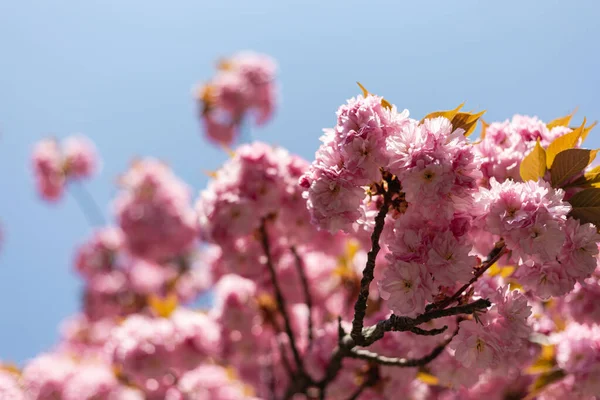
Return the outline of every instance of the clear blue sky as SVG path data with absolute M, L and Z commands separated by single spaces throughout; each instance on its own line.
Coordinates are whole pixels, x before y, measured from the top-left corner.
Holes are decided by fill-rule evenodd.
M 54 207 L 37 200 L 29 167 L 29 155 L 34 141 L 51 134 L 61 137 L 79 131 L 94 139 L 105 163 L 101 174 L 87 185 L 108 219 L 116 178 L 134 156 L 154 156 L 165 160 L 198 192 L 208 181 L 202 171 L 216 168 L 226 156 L 202 140 L 191 96 L 192 85 L 211 76 L 216 57 L 249 48 L 273 55 L 280 63 L 281 105 L 275 120 L 267 127 L 253 132 L 255 138 L 283 145 L 309 159 L 314 154 L 322 128 L 332 126 L 336 107 L 358 91 L 355 80 L 417 116 L 466 101 L 469 109 L 487 109 L 486 121 L 505 119 L 518 112 L 549 119 L 566 114 L 578 105 L 578 116 L 600 121 L 600 4 L 596 1 L 459 1 L 352 1 L 314 0 L 290 1 L 242 1 L 40 0 L 0 1 L 0 219 L 6 237 L 0 252 L 0 359 L 21 362 L 56 343 L 58 323 L 79 308 L 79 283 L 70 270 L 74 245 L 87 237 L 91 229 L 70 196 Z M 600 145 L 596 131 L 587 144 Z

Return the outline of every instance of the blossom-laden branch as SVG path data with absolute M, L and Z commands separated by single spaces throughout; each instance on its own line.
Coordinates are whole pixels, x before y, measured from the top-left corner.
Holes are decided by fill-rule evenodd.
M 376 258 L 380 250 L 379 240 L 384 227 L 386 217 L 390 203 L 390 195 L 384 191 L 383 197 L 384 201 L 378 213 L 375 218 L 375 227 L 371 236 L 371 249 L 368 253 L 366 265 L 363 272 L 360 284 L 360 291 L 354 309 L 354 317 L 352 323 L 352 327 L 351 336 L 357 344 L 362 345 L 364 341 L 363 333 L 364 321 L 367 307 L 367 303 L 369 296 L 369 287 L 374 278 L 374 273 Z
M 263 219 L 259 229 L 262 247 L 266 257 L 266 263 L 274 289 L 278 308 L 283 318 L 285 332 L 289 339 L 292 352 L 298 371 L 302 375 L 304 375 L 304 365 L 298 349 L 292 328 L 290 318 L 287 311 L 286 302 L 282 293 L 277 276 L 270 249 L 270 244 L 265 219 Z
M 312 298 L 305 269 L 305 266 L 302 259 L 293 245 L 291 251 L 295 259 L 295 263 L 298 274 L 299 275 L 304 294 L 305 302 L 307 306 L 308 312 L 308 337 L 309 349 L 312 347 L 314 331 L 313 325 L 312 310 Z
M 448 344 L 451 339 L 446 340 L 428 355 L 419 359 L 400 359 L 384 357 L 364 349 L 356 349 L 357 344 L 353 337 L 345 333 L 341 325 L 341 319 L 338 319 L 338 330 L 339 338 L 338 345 L 333 352 L 324 378 L 315 384 L 321 389 L 320 399 L 325 399 L 325 392 L 328 384 L 334 380 L 342 367 L 342 360 L 347 357 L 363 359 L 384 365 L 393 365 L 403 367 L 419 366 L 424 365 L 436 358 Z M 471 314 L 482 311 L 491 306 L 491 302 L 486 299 L 480 299 L 471 303 L 441 310 L 433 310 L 420 315 L 414 318 L 391 315 L 388 319 L 381 321 L 375 325 L 363 329 L 362 334 L 363 342 L 362 346 L 368 346 L 382 338 L 385 332 L 396 331 L 414 331 L 417 326 L 435 319 L 454 315 Z M 417 328 L 415 334 L 440 334 L 448 328 L 433 329 L 429 331 Z M 458 330 L 453 335 L 457 334 Z

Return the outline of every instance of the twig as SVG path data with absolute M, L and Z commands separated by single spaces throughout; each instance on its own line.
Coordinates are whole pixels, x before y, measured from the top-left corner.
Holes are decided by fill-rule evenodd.
M 410 331 L 418 335 L 429 336 L 433 336 L 438 335 L 446 331 L 448 327 L 446 325 L 441 328 L 438 328 L 429 330 L 425 330 L 417 327 L 413 327 Z
M 352 349 L 350 352 L 349 357 L 366 360 L 381 365 L 403 367 L 412 367 L 423 366 L 434 360 L 436 358 L 441 354 L 452 339 L 451 337 L 436 347 L 432 352 L 425 356 L 417 359 L 410 359 L 390 357 L 383 356 L 364 349 Z M 454 333 L 453 337 L 457 334 L 458 330 Z
M 301 283 L 304 293 L 305 302 L 307 306 L 308 310 L 308 347 L 309 351 L 312 347 L 313 339 L 313 329 L 312 306 L 312 298 L 305 269 L 305 266 L 302 259 L 299 255 L 296 248 L 292 245 L 291 250 L 292 254 L 294 255 L 296 268 L 301 281 Z
M 440 310 L 433 310 L 420 315 L 415 318 L 401 317 L 392 314 L 388 319 L 381 321 L 374 325 L 363 330 L 364 342 L 366 346 L 370 345 L 383 337 L 385 332 L 396 331 L 411 331 L 417 326 L 432 320 L 448 316 L 464 314 L 472 314 L 477 311 L 481 311 L 491 306 L 491 302 L 486 299 L 481 299 L 468 304 Z
M 354 307 L 354 316 L 352 324 L 351 336 L 358 345 L 363 345 L 364 340 L 363 333 L 364 322 L 369 294 L 369 287 L 374 277 L 375 261 L 380 249 L 379 240 L 385 224 L 385 218 L 389 209 L 390 199 L 390 195 L 385 191 L 383 195 L 384 201 L 375 219 L 375 227 L 371 237 L 371 249 L 368 253 L 367 261 L 361 279 L 359 295 Z
M 105 225 L 105 219 L 103 213 L 91 194 L 88 192 L 83 184 L 72 185 L 74 184 L 72 182 L 69 186 L 69 192 L 75 200 L 87 221 L 92 227 L 96 227 Z
M 266 262 L 274 288 L 277 305 L 279 310 L 282 315 L 284 322 L 284 328 L 287 335 L 289 337 L 290 345 L 297 368 L 300 373 L 304 374 L 304 367 L 303 362 L 297 347 L 295 338 L 286 306 L 286 302 L 282 294 L 273 262 L 270 250 L 269 238 L 266 227 L 266 220 L 263 219 L 259 229 L 260 231 L 262 245 L 267 261 Z

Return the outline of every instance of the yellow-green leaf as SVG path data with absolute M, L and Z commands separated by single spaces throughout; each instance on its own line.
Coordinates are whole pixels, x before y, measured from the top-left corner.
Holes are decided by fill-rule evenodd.
M 173 312 L 177 307 L 178 303 L 178 299 L 176 294 L 172 293 L 163 298 L 156 295 L 150 295 L 148 298 L 148 304 L 152 310 L 155 314 L 161 317 L 168 318 Z
M 573 218 L 577 219 L 582 223 L 592 223 L 599 227 L 600 227 L 600 188 L 589 188 L 581 191 L 572 196 L 569 201 L 573 208 L 570 214 Z
M 551 181 L 553 187 L 560 187 L 561 184 L 580 173 L 593 161 L 596 156 L 597 150 L 577 149 L 569 149 L 559 152 L 556 156 L 551 167 Z
M 584 175 L 568 185 L 568 187 L 600 187 L 600 166 L 597 166 L 589 171 L 584 173 Z
M 546 172 L 546 152 L 541 146 L 538 140 L 533 150 L 525 157 L 521 163 L 520 168 L 520 175 L 523 181 L 531 180 L 536 181 L 544 176 Z
M 558 381 L 566 376 L 566 374 L 563 370 L 559 369 L 554 370 L 550 371 L 540 374 L 533 383 L 529 386 L 529 394 L 524 398 L 527 400 L 533 399 L 547 386 Z
M 427 114 L 421 121 L 421 122 L 425 120 L 426 119 L 430 119 L 438 117 L 444 117 L 452 121 L 453 118 L 458 114 L 459 110 L 463 107 L 465 103 L 463 102 L 456 108 L 452 110 L 438 111 Z
M 504 266 L 500 267 L 497 263 L 494 263 L 488 270 L 488 274 L 493 277 L 498 275 L 502 277 L 502 278 L 506 278 L 510 276 L 515 270 L 515 266 Z
M 587 137 L 590 131 L 596 126 L 598 122 L 596 121 L 589 126 L 583 129 L 581 136 L 581 143 L 583 143 Z
M 481 122 L 482 128 L 480 136 L 481 139 L 484 139 L 486 135 L 486 131 L 489 126 L 489 124 L 482 119 L 478 120 Z
M 422 371 L 417 374 L 416 378 L 421 381 L 429 385 L 436 385 L 439 383 L 439 379 L 433 375 Z
M 572 118 L 577 111 L 577 107 L 573 112 L 566 116 L 555 119 L 551 121 L 547 124 L 548 129 L 551 129 L 558 126 L 568 126 Z
M 392 105 L 388 101 L 383 98 L 381 100 L 381 104 L 383 107 L 388 109 L 389 110 L 393 109 L 392 108 Z
M 460 128 L 465 130 L 464 135 L 469 137 L 475 130 L 477 123 L 480 118 L 486 111 L 485 110 L 479 113 L 468 113 L 460 112 L 456 114 L 454 118 L 451 119 L 452 125 L 454 129 Z
M 555 345 L 547 344 L 541 345 L 541 352 L 536 361 L 524 371 L 528 374 L 533 375 L 550 371 L 555 368 L 556 364 L 555 357 Z
M 363 97 L 365 97 L 366 98 L 369 94 L 368 90 L 359 82 L 356 82 L 358 86 L 359 86 L 363 93 Z
M 557 154 L 564 150 L 573 148 L 578 145 L 579 140 L 581 137 L 586 121 L 585 117 L 582 125 L 571 132 L 557 138 L 548 146 L 546 153 L 546 157 L 547 167 L 551 168 L 553 161 Z

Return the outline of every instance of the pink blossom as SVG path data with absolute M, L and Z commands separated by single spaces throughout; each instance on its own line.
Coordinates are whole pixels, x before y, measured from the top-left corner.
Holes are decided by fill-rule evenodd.
M 432 300 L 433 296 L 433 280 L 423 265 L 413 262 L 407 262 L 400 260 L 391 263 L 384 273 L 383 277 L 378 283 L 381 297 L 386 300 L 389 308 L 398 315 L 413 317 L 423 311 L 427 302 Z
M 342 230 L 348 232 L 352 230 L 352 224 L 357 221 L 360 216 L 359 208 L 365 192 L 362 188 L 355 186 L 341 174 L 333 171 L 325 170 L 327 171 L 320 171 L 315 179 L 309 180 L 307 184 L 309 189 L 305 194 L 308 208 L 311 213 L 311 222 L 320 228 L 325 229 L 332 233 Z
M 114 268 L 117 254 L 122 248 L 124 240 L 122 232 L 118 229 L 114 228 L 105 228 L 95 232 L 91 239 L 78 248 L 75 259 L 75 266 L 78 272 L 86 279 L 92 279 L 97 273 L 110 271 Z
M 590 276 L 596 267 L 597 263 L 598 249 L 597 243 L 600 242 L 600 237 L 595 226 L 589 223 L 583 225 L 573 218 L 569 218 L 566 222 L 565 227 L 566 239 L 560 253 L 559 258 L 560 262 L 565 266 L 565 269 L 569 275 L 576 279 L 584 279 Z
M 110 365 L 97 363 L 93 364 L 78 365 L 76 370 L 71 378 L 67 382 L 64 388 L 62 400 L 84 400 L 109 399 L 116 394 L 119 384 Z
M 79 179 L 89 177 L 95 173 L 98 167 L 98 158 L 94 144 L 87 138 L 83 136 L 72 136 L 65 139 L 62 145 L 63 146 L 64 168 L 66 175 L 72 179 Z
M 516 271 L 515 276 L 524 287 L 530 290 L 542 299 L 547 299 L 554 296 L 561 296 L 567 293 L 573 289 L 575 281 L 567 272 L 564 266 L 557 261 L 548 262 L 543 264 L 536 263 L 532 260 L 528 260 L 520 265 Z
M 17 376 L 7 371 L 0 370 L 0 399 L 13 400 L 25 400 L 25 396 L 23 392 L 18 383 Z
M 499 348 L 495 338 L 482 326 L 474 321 L 462 321 L 459 326 L 460 327 L 458 335 L 454 337 L 449 345 L 451 349 L 455 350 L 454 356 L 467 368 L 476 368 L 483 369 L 497 365 Z
M 177 400 L 181 399 L 190 400 L 233 400 L 252 399 L 244 392 L 244 387 L 241 383 L 231 379 L 231 375 L 225 368 L 215 365 L 206 365 L 199 366 L 195 369 L 188 372 L 182 376 L 177 385 L 177 389 L 181 393 L 182 397 L 171 397 L 167 396 L 166 400 Z
M 458 282 L 467 282 L 472 276 L 472 270 L 476 263 L 476 257 L 469 255 L 470 247 L 460 244 L 451 232 L 447 232 L 436 235 L 432 243 L 432 246 L 428 253 L 428 260 L 427 265 L 430 269 L 436 283 L 446 286 L 451 286 Z
M 37 143 L 33 151 L 32 159 L 34 172 L 35 174 L 38 192 L 45 200 L 52 201 L 57 201 L 62 195 L 66 180 L 62 165 L 62 158 L 58 142 L 53 139 L 46 139 Z
M 177 256 L 190 249 L 194 242 L 197 231 L 197 224 L 195 216 L 190 204 L 190 195 L 188 187 L 176 177 L 172 173 L 165 165 L 155 160 L 150 159 L 137 162 L 123 177 L 124 190 L 117 199 L 115 204 L 119 225 L 124 233 L 127 247 L 135 255 L 157 261 L 163 261 Z
M 62 398 L 66 382 L 68 381 L 76 370 L 76 366 L 73 360 L 61 354 L 46 353 L 38 356 L 27 364 L 23 370 L 21 377 L 21 384 L 27 399 L 40 400 L 52 400 L 58 398 Z

